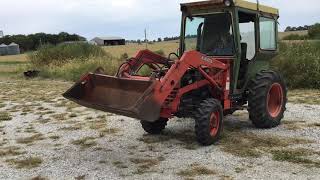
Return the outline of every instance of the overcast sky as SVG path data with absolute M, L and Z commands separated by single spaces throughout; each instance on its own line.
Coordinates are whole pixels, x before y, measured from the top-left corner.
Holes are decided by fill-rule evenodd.
M 3 30 L 5 35 L 12 34 L 27 34 L 39 32 L 52 33 L 57 33 L 62 31 L 79 34 L 89 39 L 95 36 L 121 36 L 127 39 L 143 39 L 144 35 L 144 28 L 148 28 L 148 33 L 149 39 L 160 37 L 175 36 L 179 34 L 180 22 L 180 11 L 179 4 L 183 2 L 189 2 L 193 0 L 0 0 L 0 30 Z M 275 6 L 280 9 L 280 30 L 284 30 L 286 26 L 310 25 L 320 21 L 320 0 L 260 0 L 260 3 Z

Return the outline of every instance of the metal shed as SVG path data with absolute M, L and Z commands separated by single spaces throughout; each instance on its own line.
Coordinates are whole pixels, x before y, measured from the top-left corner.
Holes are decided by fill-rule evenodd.
M 7 47 L 8 49 L 7 45 L 3 44 L 1 44 L 0 47 L 0 56 L 8 55 L 7 54 Z
M 20 52 L 19 45 L 13 42 L 12 43 L 8 45 L 7 52 L 8 55 L 15 55 L 20 54 Z
M 90 41 L 94 41 L 97 45 L 104 46 L 112 46 L 121 45 L 125 45 L 125 39 L 120 37 L 96 37 Z

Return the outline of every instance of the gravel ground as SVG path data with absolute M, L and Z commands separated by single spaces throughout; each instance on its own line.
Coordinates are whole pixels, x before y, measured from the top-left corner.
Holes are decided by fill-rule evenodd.
M 320 105 L 294 104 L 288 103 L 283 124 L 276 128 L 268 130 L 260 130 L 253 127 L 250 122 L 246 111 L 240 111 L 231 116 L 224 117 L 226 129 L 220 143 L 207 147 L 199 146 L 196 142 L 194 132 L 194 123 L 192 119 L 172 119 L 161 136 L 148 136 L 142 129 L 139 122 L 133 119 L 80 107 L 62 98 L 60 94 L 69 87 L 71 83 L 52 81 L 34 81 L 16 80 L 14 81 L 1 81 L 0 86 L 0 135 L 0 179 L 97 179 L 320 179 L 320 118 Z M 277 159 L 274 152 L 292 150 L 299 150 L 300 155 L 289 154 L 288 158 Z M 251 152 L 258 152 L 259 156 Z

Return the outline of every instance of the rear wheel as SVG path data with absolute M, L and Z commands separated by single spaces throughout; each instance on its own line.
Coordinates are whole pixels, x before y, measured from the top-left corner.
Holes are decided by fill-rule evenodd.
M 218 141 L 219 140 L 223 125 L 223 110 L 220 101 L 219 101 L 215 99 L 208 99 L 201 102 L 199 108 L 196 110 L 195 115 L 195 132 L 199 143 L 206 146 L 210 145 Z
M 259 128 L 272 128 L 278 126 L 281 122 L 284 115 L 284 111 L 286 110 L 287 94 L 287 89 L 283 79 L 279 74 L 273 71 L 263 71 L 258 73 L 255 79 L 251 81 L 248 98 L 249 104 L 249 110 L 248 108 L 250 118 L 255 126 Z
M 142 127 L 147 133 L 152 134 L 160 134 L 165 127 L 166 127 L 168 119 L 166 118 L 158 118 L 160 119 L 154 122 L 142 121 L 140 121 L 140 122 L 142 126 Z

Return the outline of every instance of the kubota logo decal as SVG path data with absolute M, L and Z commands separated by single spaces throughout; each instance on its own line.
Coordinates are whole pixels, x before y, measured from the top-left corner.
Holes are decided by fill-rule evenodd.
M 206 56 L 202 56 L 201 58 L 202 60 L 207 62 L 212 63 L 212 59 Z

